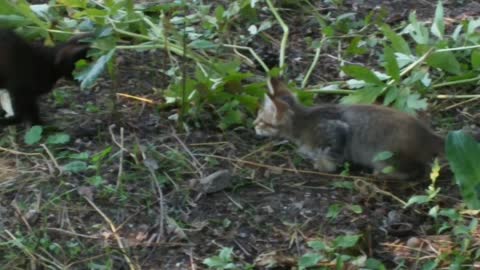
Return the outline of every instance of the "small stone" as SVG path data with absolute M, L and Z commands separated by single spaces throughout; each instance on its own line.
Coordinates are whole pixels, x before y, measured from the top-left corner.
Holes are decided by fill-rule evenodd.
M 416 237 L 412 237 L 407 240 L 406 245 L 411 248 L 415 248 L 419 247 L 421 243 L 420 239 L 419 239 Z

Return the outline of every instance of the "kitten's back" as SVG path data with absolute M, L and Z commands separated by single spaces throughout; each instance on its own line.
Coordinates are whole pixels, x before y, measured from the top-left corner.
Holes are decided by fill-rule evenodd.
M 404 159 L 408 159 L 420 163 L 428 163 L 434 156 L 443 153 L 443 138 L 433 132 L 423 123 L 411 115 L 386 107 L 375 105 L 351 105 L 343 107 L 342 118 L 349 124 L 351 131 L 351 143 L 352 147 L 350 153 L 352 159 L 369 163 L 379 151 L 389 151 Z

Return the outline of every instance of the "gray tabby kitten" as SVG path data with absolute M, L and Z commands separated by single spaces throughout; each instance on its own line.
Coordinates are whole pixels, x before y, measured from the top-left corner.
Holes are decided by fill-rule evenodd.
M 270 137 L 274 136 L 288 139 L 297 145 L 300 154 L 312 160 L 315 168 L 323 172 L 333 172 L 345 162 L 349 162 L 373 169 L 375 175 L 385 178 L 398 179 L 402 180 L 421 176 L 425 173 L 428 166 L 435 156 L 444 154 L 444 139 L 411 115 L 386 107 L 374 105 L 335 105 L 329 104 L 307 107 L 299 103 L 283 82 L 278 79 L 271 79 L 272 93 L 267 94 L 254 123 L 256 134 Z M 393 156 L 385 160 L 375 160 L 376 155 L 385 151 L 391 152 Z

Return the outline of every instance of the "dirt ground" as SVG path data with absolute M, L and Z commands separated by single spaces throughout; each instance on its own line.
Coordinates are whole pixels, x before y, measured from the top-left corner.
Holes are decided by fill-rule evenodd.
M 98 171 L 65 175 L 56 175 L 52 158 L 2 153 L 2 158 L 9 160 L 2 165 L 0 188 L 0 230 L 18 231 L 26 237 L 33 234 L 65 247 L 75 239 L 82 246 L 77 261 L 64 261 L 69 255 L 60 253 L 56 258 L 75 269 L 86 269 L 84 260 L 96 261 L 95 257 L 113 250 L 115 269 L 125 269 L 126 265 L 118 266 L 123 257 L 114 238 L 108 235 L 111 227 L 81 195 L 89 194 L 93 202 L 117 226 L 119 235 L 124 238 L 131 257 L 145 269 L 203 269 L 202 260 L 217 254 L 220 247 L 233 247 L 235 261 L 252 263 L 274 258 L 281 263 L 276 269 L 290 269 L 307 249 L 305 242 L 318 237 L 329 239 L 348 233 L 366 235 L 361 244 L 361 250 L 353 250 L 354 255 L 362 252 L 385 263 L 388 267 L 395 266 L 395 256 L 383 244 L 433 233 L 431 221 L 412 211 L 403 209 L 389 192 L 405 200 L 410 196 L 424 190 L 429 181 L 412 183 L 352 181 L 348 178 L 322 176 L 296 170 L 311 171 L 310 163 L 299 160 L 292 146 L 282 142 L 256 138 L 252 127 L 238 127 L 223 133 L 216 126 L 214 117 L 206 115 L 191 123 L 189 132 L 176 133 L 176 122 L 167 119 L 178 111 L 174 108 L 161 108 L 122 97 L 110 98 L 113 92 L 140 96 L 162 102 L 162 90 L 168 85 L 168 77 L 158 70 L 165 70 L 162 52 L 122 53 L 117 83 L 103 77 L 92 90 L 82 91 L 74 84 L 61 81 L 56 96 L 64 96 L 64 102 L 57 102 L 53 94 L 42 99 L 42 108 L 50 124 L 71 135 L 72 139 L 65 151 L 97 153 L 112 145 L 111 156 L 99 169 L 105 185 L 116 186 L 122 154 L 123 193 L 114 195 L 106 188 L 96 188 L 88 182 Z M 437 1 L 405 0 L 390 1 L 372 0 L 356 1 L 346 0 L 341 9 L 314 1 L 322 12 L 343 13 L 350 11 L 361 17 L 382 5 L 388 15 L 386 21 L 393 23 L 404 22 L 411 10 L 416 10 L 420 18 L 431 20 Z M 286 6 L 282 13 L 291 27 L 287 77 L 294 79 L 305 72 L 314 54 L 304 54 L 306 46 L 303 41 L 306 34 L 314 37 L 319 35 L 319 27 Z M 205 194 L 195 191 L 191 184 L 194 180 L 224 169 L 229 170 L 233 184 L 227 189 Z M 325 55 L 335 52 L 325 51 L 310 81 L 311 85 L 339 80 L 339 62 Z M 480 3 L 473 1 L 448 1 L 444 2 L 446 16 L 454 18 L 480 15 Z M 454 118 L 457 128 L 478 124 L 479 119 L 472 119 L 459 108 L 447 112 L 431 111 L 432 124 L 442 133 L 442 117 Z M 445 204 L 457 204 L 455 189 L 446 181 L 441 182 L 442 189 L 451 190 L 451 197 L 443 199 Z M 18 209 L 31 209 L 37 207 L 36 217 L 24 221 L 18 213 Z M 22 127 L 18 127 L 17 135 L 2 135 L 2 143 L 14 141 L 22 142 Z M 258 39 L 258 52 L 270 48 L 278 52 L 278 42 L 268 43 Z M 328 208 L 336 204 L 345 206 L 334 219 L 327 217 Z M 42 150 L 19 144 L 16 150 L 31 153 Z M 359 214 L 353 214 L 350 205 L 359 205 L 364 210 Z M 450 101 L 435 101 L 432 107 L 446 107 Z M 281 31 L 273 30 L 272 36 L 277 42 L 281 37 Z M 117 115 L 110 115 L 113 100 L 116 104 Z M 121 138 L 123 128 L 123 153 L 117 143 Z M 154 184 L 153 177 L 164 183 L 163 187 Z M 352 175 L 363 175 L 361 171 L 353 170 Z M 441 177 L 449 180 L 447 173 Z M 405 228 L 394 225 L 407 224 Z

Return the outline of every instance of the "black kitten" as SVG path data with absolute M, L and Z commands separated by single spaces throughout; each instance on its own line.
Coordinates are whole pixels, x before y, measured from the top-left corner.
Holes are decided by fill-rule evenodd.
M 72 73 L 75 67 L 75 62 L 81 59 L 86 59 L 89 46 L 79 42 L 85 35 L 75 37 L 65 43 L 53 47 L 49 47 L 41 45 L 34 45 L 27 42 L 13 31 L 6 29 L 0 29 L 0 104 L 6 113 L 4 117 L 0 119 L 0 125 L 11 125 L 23 122 L 29 122 L 33 125 L 41 123 L 37 101 L 38 97 L 51 91 L 57 80 L 63 77 L 69 79 L 73 79 Z

